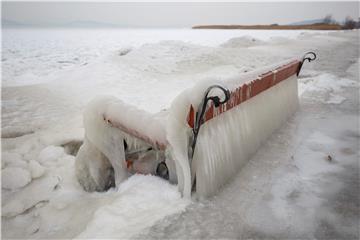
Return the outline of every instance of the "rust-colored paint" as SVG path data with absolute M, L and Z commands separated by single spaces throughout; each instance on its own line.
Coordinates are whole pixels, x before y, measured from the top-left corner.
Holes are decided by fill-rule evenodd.
M 241 102 L 243 102 L 247 100 L 248 85 L 246 84 L 245 83 L 242 87 L 242 98 Z
M 194 128 L 195 120 L 195 112 L 193 107 L 191 104 L 190 109 L 188 116 L 188 125 L 192 128 Z
M 261 92 L 264 91 L 272 86 L 275 74 L 271 70 L 271 72 L 266 73 L 260 76 L 261 78 Z
M 205 113 L 205 122 L 213 118 L 214 116 L 214 105 L 212 102 L 211 105 Z
M 235 105 L 239 105 L 241 102 L 241 87 L 239 87 L 235 90 L 236 92 L 236 96 Z
M 141 133 L 134 129 L 131 129 L 121 123 L 116 121 L 112 121 L 109 116 L 103 115 L 103 118 L 106 123 L 113 127 L 115 127 L 130 135 L 140 139 L 156 148 L 161 150 L 165 150 L 165 149 L 168 144 L 167 142 L 161 142 L 161 141 L 157 139 L 153 139 L 148 136 L 147 136 L 142 133 Z
M 127 169 L 131 169 L 133 164 L 132 160 L 126 160 L 126 163 Z
M 221 105 L 216 109 L 213 104 L 206 110 L 205 115 L 205 122 L 210 120 L 218 115 L 231 109 L 257 95 L 291 76 L 296 74 L 300 63 L 297 59 L 293 61 L 288 63 L 273 70 L 260 75 L 257 79 L 251 81 L 240 86 L 231 92 L 230 97 L 227 103 Z M 195 118 L 195 112 L 193 107 L 191 104 L 188 116 L 188 123 L 191 128 L 195 127 L 194 126 Z

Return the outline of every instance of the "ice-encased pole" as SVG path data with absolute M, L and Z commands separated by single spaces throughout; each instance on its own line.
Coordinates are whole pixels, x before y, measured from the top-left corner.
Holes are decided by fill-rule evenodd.
M 201 103 L 199 104 L 197 114 L 196 112 L 196 117 L 195 124 L 192 131 L 193 133 L 192 137 L 191 146 L 189 149 L 189 156 L 190 164 L 191 164 L 197 139 L 198 134 L 200 130 L 201 125 L 203 122 L 203 118 L 209 101 L 213 102 L 215 107 L 217 107 L 225 103 L 229 100 L 230 96 L 230 91 L 224 87 L 219 85 L 211 85 L 205 92 L 204 97 Z M 210 91 L 215 88 L 217 88 L 222 91 L 224 95 L 224 99 L 222 100 L 217 96 L 212 96 L 208 97 Z

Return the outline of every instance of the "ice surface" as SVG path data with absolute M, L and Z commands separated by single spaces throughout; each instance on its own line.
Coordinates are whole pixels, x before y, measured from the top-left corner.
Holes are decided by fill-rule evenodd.
M 231 48 L 246 48 L 254 46 L 266 44 L 266 43 L 260 40 L 250 36 L 243 36 L 245 37 L 240 37 L 231 39 L 220 46 Z M 288 40 L 288 38 L 284 38 L 287 40 Z
M 339 78 L 331 74 L 327 73 L 323 73 L 315 78 L 312 77 L 304 78 L 300 81 L 299 95 L 302 95 L 305 91 L 309 94 L 312 94 L 312 98 L 319 100 L 325 103 L 332 104 L 340 104 L 347 99 L 340 94 L 344 91 L 344 88 L 349 87 L 358 87 L 359 83 L 356 81 L 344 78 Z M 308 83 L 311 82 L 311 84 Z
M 344 87 L 355 87 L 359 85 L 356 81 L 343 78 L 338 79 L 337 77 L 331 74 L 327 73 L 324 73 L 317 76 L 315 80 L 313 77 L 305 78 L 302 79 L 301 84 L 299 90 L 299 95 L 302 95 L 304 91 L 313 92 L 311 91 L 326 92 L 330 92 L 337 93 L 341 91 Z M 308 83 L 309 81 L 313 83 L 309 84 Z
M 79 68 L 92 62 L 101 56 L 114 52 L 120 54 L 125 51 L 126 52 L 133 47 L 138 47 L 146 43 L 156 43 L 163 40 L 179 40 L 191 43 L 211 46 L 215 46 L 231 38 L 250 35 L 254 38 L 266 40 L 276 37 L 282 36 L 287 38 L 295 38 L 305 31 L 270 31 L 243 31 L 224 30 L 218 31 L 178 29 L 178 30 L 169 29 L 159 30 L 136 29 L 120 30 L 76 30 L 62 29 L 56 30 L 30 29 L 26 30 L 12 29 L 4 29 L 3 40 L 3 45 L 4 49 L 2 59 L 4 79 L 3 84 L 7 86 L 34 84 L 51 81 L 53 77 L 64 71 L 74 68 Z
M 17 167 L 28 169 L 30 161 L 38 161 L 45 169 L 45 173 L 25 186 L 14 191 L 2 188 L 2 237 L 7 238 L 63 238 L 73 238 L 77 236 L 102 235 L 95 223 L 105 224 L 93 214 L 99 210 L 99 216 L 111 217 L 111 223 L 122 222 L 117 229 L 104 228 L 103 237 L 116 238 L 120 235 L 124 238 L 220 238 L 331 239 L 359 239 L 358 197 L 359 182 L 358 178 L 359 136 L 358 87 L 354 85 L 340 87 L 332 94 L 347 99 L 338 104 L 326 104 L 332 90 L 327 87 L 337 83 L 340 78 L 358 81 L 358 32 L 348 32 L 260 31 L 238 31 L 148 30 L 144 31 L 132 30 L 122 32 L 57 30 L 4 30 L 3 34 L 2 117 L 2 146 L 2 168 Z M 207 201 L 182 202 L 176 187 L 152 176 L 132 177 L 127 180 L 129 188 L 119 194 L 116 189 L 103 193 L 88 193 L 83 191 L 76 178 L 74 156 L 58 149 L 84 140 L 84 126 L 82 122 L 82 113 L 86 105 L 94 96 L 102 94 L 113 95 L 152 114 L 167 108 L 180 92 L 205 78 L 227 78 L 301 54 L 310 50 L 316 51 L 319 58 L 314 64 L 305 64 L 300 76 L 299 85 L 304 91 L 300 98 L 300 108 L 293 118 L 260 147 L 252 159 L 232 181 L 221 189 L 215 197 Z M 218 46 L 233 38 L 242 37 L 247 34 L 266 43 L 248 48 L 227 48 Z M 56 161 L 40 162 L 38 154 L 48 147 L 58 153 Z M 322 90 L 311 91 L 322 74 L 330 74 Z M 149 62 L 144 62 L 130 54 L 141 56 L 141 50 L 150 49 L 143 56 Z M 134 205 L 128 201 L 123 208 L 119 206 L 123 198 L 135 200 Z M 154 53 L 157 59 L 164 57 L 164 62 L 152 61 L 149 55 Z M 133 50 L 119 57 L 119 51 L 129 47 Z M 161 40 L 176 40 L 160 44 Z M 126 216 L 131 216 L 130 221 L 125 222 Z M 168 61 L 174 69 L 174 73 L 168 65 Z M 188 54 L 189 47 L 194 54 Z M 49 157 L 53 152 L 46 152 Z

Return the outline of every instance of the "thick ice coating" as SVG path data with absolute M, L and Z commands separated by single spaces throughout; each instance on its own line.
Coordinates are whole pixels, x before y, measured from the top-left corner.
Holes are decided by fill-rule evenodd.
M 199 134 L 197 143 L 191 168 L 192 172 L 196 172 L 196 192 L 199 196 L 204 197 L 212 195 L 225 183 L 238 172 L 241 167 L 247 162 L 252 154 L 254 154 L 264 140 L 276 129 L 295 111 L 298 105 L 297 88 L 297 78 L 294 76 L 274 86 L 225 113 L 216 117 L 203 125 Z
M 156 114 L 152 114 L 125 103 L 115 98 L 109 97 L 98 98 L 90 103 L 84 114 L 85 135 L 85 142 L 77 157 L 78 178 L 84 187 L 93 190 L 105 189 L 112 177 L 109 167 L 114 169 L 115 186 L 117 186 L 127 177 L 128 171 L 125 160 L 128 153 L 150 149 L 149 151 L 161 151 L 161 155 L 153 153 L 154 158 L 147 161 L 154 161 L 147 173 L 155 174 L 156 164 L 163 160 L 164 152 L 166 157 L 165 162 L 168 167 L 170 181 L 178 184 L 179 189 L 185 197 L 190 197 L 193 189 L 199 197 L 207 197 L 212 195 L 233 176 L 234 176 L 256 151 L 261 144 L 295 111 L 298 105 L 297 82 L 296 73 L 300 61 L 294 58 L 289 60 L 229 79 L 207 79 L 196 83 L 193 87 L 182 92 L 172 103 L 169 109 Z M 232 97 L 228 107 L 222 105 L 218 108 L 214 108 L 215 115 L 204 122 L 201 126 L 194 152 L 193 159 L 190 163 L 188 152 L 191 144 L 192 130 L 189 124 L 188 119 L 190 106 L 194 107 L 196 112 L 207 88 L 215 84 L 221 85 L 230 90 Z M 222 96 L 219 92 L 214 91 L 210 94 Z M 213 106 L 208 103 L 207 110 Z
M 262 142 L 288 118 L 297 109 L 298 103 L 296 69 L 300 60 L 290 59 L 283 62 L 254 71 L 236 78 L 222 80 L 212 79 L 199 82 L 192 88 L 185 91 L 174 100 L 169 112 L 167 128 L 167 139 L 171 147 L 172 157 L 175 161 L 179 188 L 185 196 L 190 196 L 194 181 L 197 195 L 201 197 L 211 196 L 233 176 L 234 176 L 256 151 Z M 278 74 L 278 78 L 284 78 L 267 89 L 225 112 L 204 123 L 201 127 L 195 148 L 193 160 L 190 167 L 188 155 L 189 140 L 191 133 L 187 118 L 190 105 L 197 107 L 200 103 L 206 89 L 211 85 L 218 84 L 227 88 L 231 91 L 246 83 L 250 83 L 260 75 L 269 72 Z M 287 73 L 289 77 L 281 76 L 284 66 L 294 69 Z
M 127 150 L 132 151 L 139 149 L 145 149 L 150 146 L 159 147 L 165 146 L 165 136 L 163 124 L 166 114 L 164 111 L 158 114 L 151 114 L 124 103 L 116 98 L 107 96 L 102 96 L 96 98 L 90 102 L 85 110 L 84 115 L 85 138 L 84 142 L 77 155 L 76 167 L 78 180 L 87 191 L 99 191 L 104 190 L 113 184 L 113 178 L 117 187 L 128 175 L 125 156 L 125 141 Z

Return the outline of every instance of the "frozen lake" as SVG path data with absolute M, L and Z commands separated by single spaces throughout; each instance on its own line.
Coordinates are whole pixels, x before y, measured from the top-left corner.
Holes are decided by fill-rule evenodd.
M 2 33 L 3 53 L 2 51 L 3 79 L 2 84 L 6 86 L 27 85 L 31 84 L 51 81 L 52 77 L 57 72 L 91 63 L 100 58 L 121 50 L 126 49 L 139 47 L 144 44 L 155 43 L 168 40 L 175 41 L 182 41 L 187 43 L 213 47 L 221 44 L 232 38 L 247 36 L 262 40 L 266 40 L 286 37 L 293 39 L 305 31 L 285 31 L 251 30 L 202 30 L 180 29 L 130 29 L 126 30 L 104 29 L 91 30 L 87 29 L 4 29 Z
M 290 31 L 198 30 L 177 29 L 146 30 L 140 29 L 118 30 L 85 30 L 7 29 L 3 31 L 2 82 L 2 237 L 7 238 L 114 238 L 251 238 L 302 239 L 316 238 L 359 239 L 359 233 L 359 72 L 359 36 L 357 31 L 338 32 Z M 100 94 L 110 94 L 150 112 L 155 112 L 165 108 L 177 94 L 200 79 L 212 77 L 231 77 L 291 57 L 300 55 L 311 50 L 317 52 L 318 60 L 314 63 L 305 65 L 299 78 L 300 109 L 279 131 L 275 132 L 237 176 L 214 197 L 205 201 L 183 199 L 175 186 L 153 176 L 131 176 L 118 190 L 112 189 L 105 193 L 88 193 L 83 191 L 74 174 L 74 157 L 70 148 L 83 140 L 82 112 L 88 101 Z

